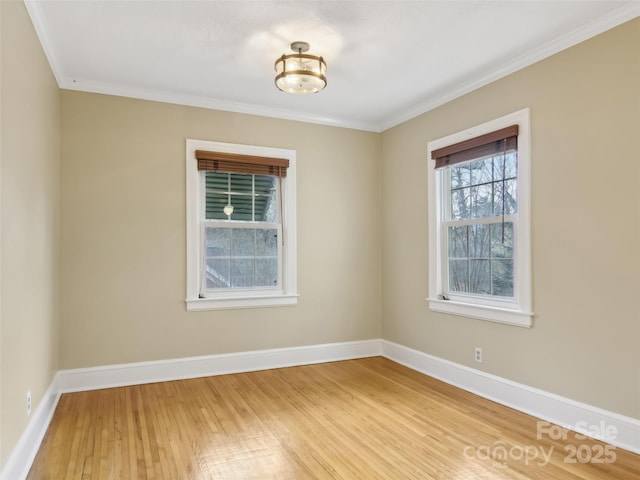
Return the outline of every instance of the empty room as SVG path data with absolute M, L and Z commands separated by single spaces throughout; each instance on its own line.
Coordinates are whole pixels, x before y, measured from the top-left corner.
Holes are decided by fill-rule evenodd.
M 636 1 L 218 1 L 2 0 L 0 6 L 0 479 L 431 480 L 506 479 L 640 480 L 640 3 Z

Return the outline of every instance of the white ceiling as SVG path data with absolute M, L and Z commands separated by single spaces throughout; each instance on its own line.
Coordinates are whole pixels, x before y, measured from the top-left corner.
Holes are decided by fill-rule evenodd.
M 376 131 L 383 130 L 633 18 L 640 14 L 640 2 L 634 1 L 304 1 L 86 1 L 26 0 L 26 5 L 60 88 L 118 95 Z M 328 66 L 328 87 L 318 94 L 292 95 L 278 91 L 274 85 L 274 59 L 289 51 L 290 42 L 299 40 L 311 43 L 310 53 L 324 56 Z

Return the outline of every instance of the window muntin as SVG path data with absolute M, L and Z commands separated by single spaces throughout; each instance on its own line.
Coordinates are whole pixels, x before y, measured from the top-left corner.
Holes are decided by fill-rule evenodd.
M 434 311 L 527 327 L 531 326 L 532 317 L 531 306 L 530 201 L 530 148 L 529 109 L 524 109 L 500 118 L 430 142 L 428 146 L 429 269 L 429 308 Z M 493 142 L 508 135 L 506 148 Z M 466 146 L 468 150 L 461 151 L 459 145 Z

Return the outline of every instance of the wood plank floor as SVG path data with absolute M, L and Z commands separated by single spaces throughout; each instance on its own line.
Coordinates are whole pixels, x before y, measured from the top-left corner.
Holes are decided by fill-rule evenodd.
M 621 480 L 640 479 L 640 456 L 564 431 L 566 439 L 556 440 L 558 429 L 538 435 L 537 419 L 420 374 L 379 356 L 374 358 L 68 394 L 62 395 L 51 424 L 30 472 L 29 479 L 212 479 L 233 480 L 306 479 L 420 480 L 443 479 L 602 479 Z

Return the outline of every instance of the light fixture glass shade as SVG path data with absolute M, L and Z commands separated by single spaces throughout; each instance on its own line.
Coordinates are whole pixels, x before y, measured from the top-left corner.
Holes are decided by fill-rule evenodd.
M 275 61 L 275 70 L 276 72 L 275 83 L 278 89 L 290 93 L 299 94 L 316 93 L 322 90 L 327 85 L 326 74 L 327 67 L 323 57 L 302 53 L 310 47 L 304 42 L 295 42 L 290 47 L 295 51 L 297 49 L 298 53 L 283 55 Z
M 224 215 L 225 213 L 228 217 L 229 216 L 233 213 L 234 209 L 234 206 L 229 204 L 230 205 L 226 205 L 223 209 Z

